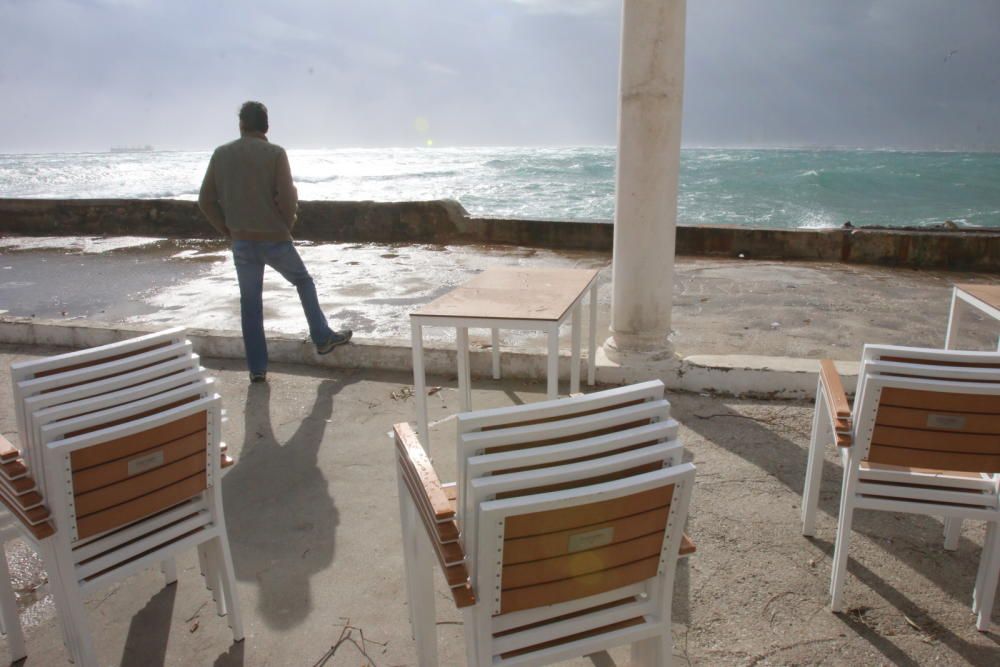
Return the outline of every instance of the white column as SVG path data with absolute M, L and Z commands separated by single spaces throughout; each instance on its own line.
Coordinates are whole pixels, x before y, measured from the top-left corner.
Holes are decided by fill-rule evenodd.
M 622 41 L 621 45 L 619 125 L 613 267 L 611 338 L 606 345 L 609 351 L 646 351 L 668 347 L 671 316 L 682 111 L 686 0 L 623 0 Z

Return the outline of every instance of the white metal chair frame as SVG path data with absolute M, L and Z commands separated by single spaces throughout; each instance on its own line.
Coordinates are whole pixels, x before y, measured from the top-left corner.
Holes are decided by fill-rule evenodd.
M 441 485 L 416 442 L 416 436 L 405 424 L 396 427 L 400 458 L 399 477 L 400 500 L 411 619 L 420 666 L 437 665 L 432 584 L 426 575 L 435 549 L 428 535 L 415 526 L 422 517 L 425 526 L 436 525 L 436 539 L 452 545 L 448 562 L 439 544 L 438 557 L 458 606 L 470 610 L 488 608 L 481 600 L 476 604 L 463 576 L 477 582 L 481 538 L 479 508 L 498 503 L 524 503 L 526 498 L 585 497 L 583 489 L 598 490 L 599 484 L 496 501 L 497 494 L 526 493 L 572 482 L 587 484 L 586 480 L 651 464 L 671 466 L 655 472 L 677 471 L 684 450 L 676 439 L 678 424 L 669 418 L 669 403 L 663 400 L 663 384 L 657 381 L 572 398 L 458 415 L 458 522 L 445 518 L 455 512 L 432 516 L 429 495 L 420 503 L 420 480 L 440 507 L 447 502 L 442 495 L 450 485 Z M 643 632 L 661 637 L 653 641 L 641 641 L 634 647 L 639 664 L 666 664 L 670 657 L 669 604 L 673 573 L 682 538 L 680 530 L 676 530 L 676 546 L 668 534 L 663 548 L 673 555 L 668 580 L 651 583 L 653 596 L 640 583 L 630 587 L 628 595 L 647 594 L 643 605 L 666 605 L 666 625 L 613 633 L 587 642 L 601 647 L 628 642 Z M 590 629 L 605 626 L 603 615 L 523 632 L 520 638 L 514 637 L 517 627 L 555 617 L 547 615 L 550 607 L 523 612 L 525 620 L 516 613 L 495 618 L 499 626 L 490 631 L 509 633 L 496 645 L 482 644 L 480 635 L 467 636 L 468 664 L 487 664 L 479 651 L 507 652 L 541 643 L 543 634 L 596 622 Z M 558 655 L 572 656 L 583 644 L 575 643 L 522 656 L 501 664 L 546 664 Z M 406 477 L 405 441 L 421 480 Z M 638 603 L 614 610 L 614 618 L 642 606 Z M 623 488 L 643 475 L 606 483 Z M 672 504 L 670 512 L 687 511 L 687 499 L 681 504 Z M 497 448 L 527 446 L 523 448 L 489 452 Z M 694 550 L 689 542 L 682 556 Z M 530 445 L 555 439 L 555 444 Z M 470 628 L 474 619 L 466 617 Z
M 1000 396 L 1000 353 L 947 351 L 905 347 L 867 345 L 864 350 L 853 412 L 847 408 L 847 400 L 832 362 L 824 362 L 819 378 L 802 507 L 803 535 L 814 535 L 825 442 L 834 439 L 840 447 L 844 474 L 830 592 L 833 612 L 841 609 L 853 512 L 860 508 L 944 517 L 946 525 L 966 519 L 984 520 L 989 524 L 973 597 L 973 609 L 977 616 L 977 629 L 987 631 L 1000 569 L 1000 474 L 991 471 L 981 472 L 929 469 L 924 463 L 911 468 L 902 460 L 891 465 L 867 463 L 884 390 L 903 390 L 968 395 Z M 945 441 L 952 429 L 964 429 L 965 418 L 945 408 L 926 416 L 928 433 L 940 429 L 940 438 Z M 1000 453 L 1000 446 L 994 446 L 994 460 Z
M 29 510 L 35 518 L 29 531 L 22 530 L 24 537 L 42 553 L 45 548 L 37 535 L 47 535 L 51 513 L 42 503 L 45 497 L 38 493 L 38 503 L 24 505 L 25 492 L 44 492 L 46 480 L 42 442 L 42 428 L 55 422 L 111 408 L 166 392 L 171 396 L 200 383 L 204 373 L 182 327 L 167 330 L 98 347 L 15 364 L 11 368 L 17 421 L 22 437 L 22 448 L 20 452 L 3 441 L 0 470 L 5 481 L 0 487 L 5 503 L 11 502 L 20 510 Z M 23 657 L 25 653 L 18 615 L 7 573 L 0 572 L 0 610 L 12 656 Z M 220 591 L 220 572 L 211 550 L 202 545 L 198 550 L 202 572 L 222 614 L 226 606 Z M 67 648 L 74 654 L 79 638 L 75 628 L 65 622 L 61 624 Z M 176 581 L 176 568 L 171 557 L 161 562 L 167 585 Z M 54 590 L 63 588 L 60 571 L 50 571 L 50 583 Z M 232 465 L 233 460 L 221 453 L 216 465 L 224 469 Z M 12 496 L 11 486 L 20 486 L 17 499 Z M 31 459 L 35 463 L 27 477 Z M 219 443 L 220 450 L 225 452 L 225 443 Z M 11 530 L 25 527 L 11 525 Z
M 128 576 L 155 563 L 171 561 L 177 552 L 207 544 L 212 551 L 215 567 L 218 613 L 227 616 L 236 642 L 243 638 L 242 622 L 235 591 L 235 581 L 226 533 L 219 480 L 221 475 L 221 399 L 212 390 L 212 382 L 204 382 L 148 398 L 135 403 L 66 420 L 42 428 L 47 481 L 49 489 L 66 489 L 67 493 L 50 493 L 50 508 L 57 530 L 50 539 L 35 541 L 49 571 L 58 571 L 63 584 L 59 590 L 54 590 L 61 612 L 65 610 L 77 658 L 82 666 L 97 664 L 91 637 L 85 620 L 82 595 Z M 73 498 L 73 480 L 69 473 L 71 453 L 91 446 L 143 432 L 201 412 L 207 415 L 206 469 L 206 489 L 195 496 L 169 509 L 135 520 L 129 525 L 82 539 L 78 537 Z M 162 409 L 151 415 L 71 437 L 67 435 L 127 418 L 138 411 L 148 411 Z M 168 407 L 184 398 L 192 400 L 176 407 Z
M 633 644 L 633 664 L 659 667 L 669 664 L 672 654 L 671 617 L 673 583 L 684 521 L 687 515 L 695 472 L 694 465 L 687 463 L 610 482 L 560 491 L 485 502 L 479 506 L 479 552 L 498 553 L 497 558 L 479 558 L 476 591 L 497 591 L 492 595 L 463 610 L 465 622 L 474 630 L 475 665 L 543 665 L 621 644 Z M 509 519 L 520 515 L 561 509 L 614 499 L 665 486 L 674 486 L 656 577 L 605 593 L 553 605 L 500 615 L 500 581 L 504 526 Z M 554 636 L 570 637 L 623 622 L 636 617 L 644 618 L 640 624 L 534 651 L 522 657 L 502 658 L 504 654 L 542 644 Z M 552 622 L 540 628 L 530 627 L 541 621 L 548 621 L 617 601 L 635 597 L 635 601 L 600 612 Z

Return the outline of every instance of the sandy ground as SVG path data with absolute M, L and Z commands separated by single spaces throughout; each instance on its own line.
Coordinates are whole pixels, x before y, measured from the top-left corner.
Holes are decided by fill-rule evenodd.
M 326 665 L 330 667 L 414 665 L 414 647 L 408 633 L 390 425 L 414 417 L 413 399 L 392 397 L 411 382 L 407 374 L 332 370 L 290 365 L 271 368 L 269 385 L 247 385 L 242 363 L 208 359 L 206 363 L 218 382 L 229 417 L 224 436 L 239 461 L 224 480 L 225 506 L 247 633 L 245 642 L 232 646 L 226 623 L 215 615 L 191 554 L 179 560 L 179 584 L 164 588 L 159 572 L 146 571 L 90 598 L 87 607 L 102 665 Z M 942 550 L 940 521 L 930 518 L 860 511 L 850 551 L 845 614 L 833 615 L 826 608 L 841 467 L 830 447 L 826 454 L 817 538 L 805 539 L 799 532 L 799 509 L 812 407 L 803 403 L 742 401 L 681 394 L 669 395 L 685 447 L 698 472 L 688 530 L 699 549 L 679 575 L 674 604 L 674 632 L 678 665 L 1000 665 L 1000 633 L 977 633 L 969 603 L 984 532 L 982 524 L 967 524 L 957 553 Z M 19 541 L 9 544 L 28 637 L 29 665 L 67 664 L 42 573 Z M 443 666 L 462 665 L 461 622 L 438 577 L 438 617 Z M 476 408 L 535 401 L 544 397 L 542 385 L 483 381 L 473 391 Z M 54 352 L 42 348 L 0 346 L 0 432 L 16 441 L 7 370 L 11 362 Z M 444 479 L 454 478 L 453 423 L 446 421 L 432 433 L 432 453 Z M 445 387 L 430 398 L 431 419 L 441 419 L 458 407 L 453 382 L 435 379 Z M 626 648 L 565 664 L 579 666 L 627 665 Z M 356 642 L 331 649 L 347 631 Z
M 996 276 L 835 264 L 679 258 L 675 268 L 673 323 L 675 348 L 683 355 L 731 353 L 858 360 L 863 342 L 939 346 L 943 344 L 952 282 L 995 282 Z M 114 323 L 179 324 L 201 328 L 239 330 L 239 301 L 231 255 L 220 242 L 119 238 L 6 238 L 0 238 L 0 310 L 12 315 L 57 319 L 87 319 Z M 509 247 L 299 243 L 299 249 L 315 279 L 322 304 L 334 325 L 352 327 L 358 337 L 409 340 L 408 313 L 491 265 L 601 268 L 597 340 L 607 338 L 610 314 L 610 257 L 607 253 L 569 252 Z M 305 325 L 294 289 L 272 271 L 266 272 L 265 309 L 267 328 L 286 333 L 305 333 Z M 972 312 L 962 345 L 973 347 L 994 345 L 1000 324 L 983 321 Z M 543 346 L 545 340 L 532 333 L 503 332 L 501 345 L 522 349 Z M 427 339 L 447 340 L 455 334 L 446 329 L 427 329 Z M 472 342 L 488 343 L 488 331 L 472 331 Z

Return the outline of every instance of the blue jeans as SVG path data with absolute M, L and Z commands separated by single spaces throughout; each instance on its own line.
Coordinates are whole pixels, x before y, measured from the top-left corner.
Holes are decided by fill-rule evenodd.
M 242 333 L 250 373 L 266 373 L 268 358 L 263 319 L 263 277 L 265 265 L 270 266 L 296 287 L 309 327 L 311 340 L 316 344 L 326 342 L 333 333 L 319 304 L 314 282 L 291 241 L 278 242 L 233 240 L 232 248 L 240 291 Z

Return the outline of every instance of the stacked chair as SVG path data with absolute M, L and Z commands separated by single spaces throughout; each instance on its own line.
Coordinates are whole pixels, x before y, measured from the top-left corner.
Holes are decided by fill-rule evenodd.
M 656 381 L 584 395 L 521 406 L 465 413 L 458 416 L 457 483 L 442 485 L 414 431 L 406 424 L 395 425 L 399 495 L 410 614 L 420 667 L 437 665 L 437 652 L 432 563 L 437 560 L 457 607 L 463 610 L 468 665 L 543 665 L 630 643 L 634 664 L 663 666 L 672 661 L 671 602 L 678 555 L 693 553 L 695 547 L 682 535 L 695 473 L 694 465 L 682 462 L 683 449 L 660 382 Z
M 821 367 L 802 505 L 803 535 L 814 535 L 825 444 L 833 440 L 840 448 L 844 473 L 830 591 L 832 611 L 841 611 L 853 512 L 859 509 L 890 511 L 944 517 L 949 533 L 965 519 L 984 520 L 988 526 L 972 600 L 978 630 L 987 631 L 1000 569 L 1000 353 L 941 350 L 905 347 L 865 345 L 853 409 L 849 405 L 833 363 L 825 360 Z
M 202 572 L 215 597 L 219 614 L 227 616 L 236 642 L 244 638 L 221 498 L 221 475 L 234 462 L 223 452 L 221 400 L 180 327 L 99 347 L 11 365 L 13 392 L 21 450 L 0 442 L 0 497 L 26 541 L 39 552 L 49 577 L 67 648 L 75 664 L 85 667 L 98 664 L 85 615 L 83 596 L 157 563 L 161 566 L 168 585 L 176 580 L 175 554 L 196 547 Z M 12 620 L 3 601 L 9 580 L 0 583 L 0 606 L 13 653 L 17 640 L 24 649 L 15 612 Z M 18 636 L 10 638 L 14 625 Z

